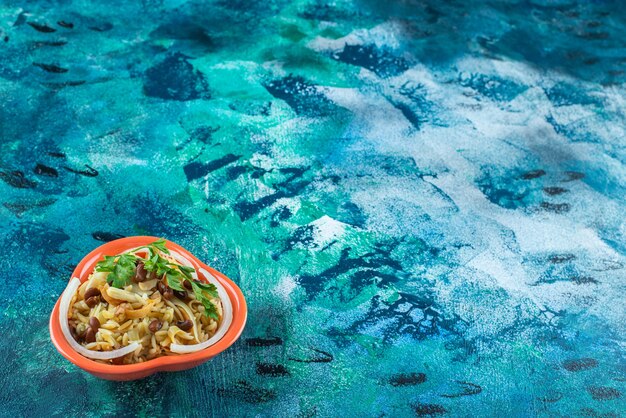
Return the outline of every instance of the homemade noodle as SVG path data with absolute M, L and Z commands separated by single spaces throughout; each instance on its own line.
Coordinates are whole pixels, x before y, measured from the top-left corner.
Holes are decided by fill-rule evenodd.
M 130 283 L 119 288 L 106 279 L 112 272 L 95 270 L 73 293 L 67 306 L 67 320 L 64 331 L 69 324 L 70 338 L 95 355 L 89 355 L 84 349 L 78 352 L 101 363 L 114 364 L 128 364 L 144 362 L 158 357 L 190 352 L 205 348 L 220 339 L 226 331 L 232 319 L 232 312 L 230 304 L 224 291 L 215 281 L 215 285 L 198 281 L 197 273 L 188 267 L 187 280 L 182 274 L 184 266 L 191 267 L 191 263 L 178 253 L 171 251 L 165 252 L 143 247 L 126 253 L 137 257 L 136 266 Z M 182 291 L 172 289 L 168 285 L 176 287 L 164 273 L 160 278 L 155 272 L 146 272 L 144 266 L 154 254 L 168 262 L 184 286 Z M 212 286 L 213 292 L 199 294 L 201 298 L 206 297 L 210 304 L 197 299 L 197 285 Z M 111 354 L 124 354 L 120 357 L 107 359 L 107 352 L 122 349 Z M 211 276 L 204 268 L 202 273 L 212 283 Z M 205 310 L 207 306 L 213 309 L 210 316 Z M 71 283 L 67 290 L 77 287 Z

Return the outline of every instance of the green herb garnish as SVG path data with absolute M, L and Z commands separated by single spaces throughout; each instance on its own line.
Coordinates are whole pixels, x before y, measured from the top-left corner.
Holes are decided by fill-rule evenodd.
M 183 285 L 184 280 L 191 284 L 196 299 L 200 301 L 204 307 L 206 316 L 218 320 L 219 318 L 216 306 L 211 302 L 211 298 L 218 298 L 217 288 L 212 284 L 194 281 L 192 277 L 193 268 L 169 261 L 160 255 L 160 253 L 170 254 L 166 247 L 164 239 L 160 239 L 150 244 L 137 249 L 147 248 L 149 254 L 146 259 L 133 254 L 123 254 L 116 256 L 105 256 L 104 260 L 96 264 L 95 271 L 100 272 L 108 272 L 107 281 L 112 287 L 122 288 L 131 284 L 136 272 L 136 265 L 140 260 L 144 265 L 145 270 L 155 273 L 156 277 L 165 277 L 168 287 L 178 291 L 186 291 Z
M 108 272 L 107 281 L 114 287 L 121 288 L 129 284 L 135 274 L 135 262 L 138 257 L 130 254 L 123 254 L 119 256 L 105 256 L 105 260 L 96 264 L 96 271 L 101 272 Z
M 195 295 L 197 299 L 201 302 L 205 309 L 205 315 L 217 321 L 219 318 L 218 313 L 216 307 L 210 300 L 210 298 L 218 298 L 217 288 L 212 284 L 203 283 L 191 281 L 192 287 Z
M 165 240 L 161 238 L 156 241 L 145 247 L 140 247 L 143 248 L 153 249 L 155 248 L 163 252 L 164 253 L 169 254 L 169 250 L 166 248 L 165 244 Z

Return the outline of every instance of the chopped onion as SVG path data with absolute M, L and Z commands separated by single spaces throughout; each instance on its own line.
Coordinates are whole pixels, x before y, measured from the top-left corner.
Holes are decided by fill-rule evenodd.
M 108 296 L 114 299 L 120 300 L 133 303 L 138 302 L 143 304 L 143 300 L 134 293 L 125 290 L 112 287 L 108 287 L 106 290 Z
M 139 289 L 143 290 L 144 291 L 148 291 L 155 287 L 157 285 L 158 281 L 157 279 L 153 279 L 143 282 L 139 282 L 138 285 Z
M 70 332 L 68 318 L 70 303 L 76 291 L 81 283 L 79 279 L 75 277 L 69 282 L 61 298 L 59 314 L 61 329 L 67 341 L 72 348 L 80 354 L 88 358 L 102 360 L 118 358 L 128 354 L 136 350 L 140 345 L 136 342 L 134 342 L 125 347 L 116 350 L 108 351 L 95 351 L 85 348 L 74 339 Z
M 223 312 L 222 322 L 214 335 L 208 340 L 202 343 L 191 345 L 176 344 L 172 343 L 170 346 L 170 351 L 177 353 L 190 353 L 202 350 L 211 346 L 218 342 L 225 334 L 231 326 L 233 318 L 233 311 L 231 302 L 223 286 L 207 271 L 201 268 L 199 270 L 207 279 L 210 283 L 215 285 L 222 304 Z

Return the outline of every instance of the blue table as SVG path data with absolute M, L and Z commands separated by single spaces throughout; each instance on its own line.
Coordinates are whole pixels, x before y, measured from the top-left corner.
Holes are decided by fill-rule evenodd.
M 8 0 L 0 8 L 0 208 L 2 261 L 0 295 L 0 416 L 345 416 L 620 416 L 626 409 L 625 202 L 626 14 L 619 2 L 516 1 L 500 2 L 257 1 L 29 2 Z M 149 234 L 174 240 L 237 282 L 247 297 L 250 318 L 241 339 L 223 355 L 196 369 L 123 384 L 96 379 L 64 360 L 50 344 L 47 325 L 50 312 L 77 262 L 97 245 L 118 237 Z

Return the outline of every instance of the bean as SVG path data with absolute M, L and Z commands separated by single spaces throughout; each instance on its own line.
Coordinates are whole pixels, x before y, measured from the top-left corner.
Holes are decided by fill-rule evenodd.
M 111 360 L 112 364 L 115 365 L 122 365 L 124 364 L 124 360 L 125 356 L 124 356 L 112 359 Z
M 176 324 L 181 330 L 185 331 L 189 331 L 193 326 L 193 324 L 191 320 L 187 319 L 188 320 L 181 321 L 177 321 Z
M 70 326 L 70 332 L 72 336 L 76 341 L 80 343 L 81 342 L 81 338 L 78 334 L 75 328 Z
M 144 264 L 143 262 L 139 262 L 137 266 L 135 276 L 134 278 L 135 282 L 142 282 L 146 280 L 147 276 L 147 272 L 145 269 Z
M 92 328 L 88 328 L 85 334 L 85 342 L 87 343 L 91 343 L 96 341 L 96 336 L 95 338 L 96 333 Z
M 170 299 L 174 296 L 173 290 L 162 281 L 161 281 L 157 283 L 157 288 L 164 298 L 169 300 Z
M 174 290 L 173 292 L 175 296 L 182 300 L 187 300 L 189 297 L 187 291 L 182 291 Z
M 162 328 L 163 324 L 160 320 L 156 319 L 149 324 L 149 329 L 152 333 L 156 333 L 158 331 Z
M 162 281 L 159 281 L 157 284 L 157 290 L 162 294 L 164 294 L 167 288 L 167 284 L 166 286 Z
M 90 288 L 85 291 L 84 298 L 86 300 L 94 296 L 101 296 L 101 292 L 100 291 L 98 288 Z
M 100 296 L 93 296 L 85 300 L 85 303 L 91 308 L 92 308 L 97 305 L 100 301 Z
M 89 326 L 95 331 L 97 331 L 100 327 L 100 322 L 97 317 L 94 316 L 89 319 Z

